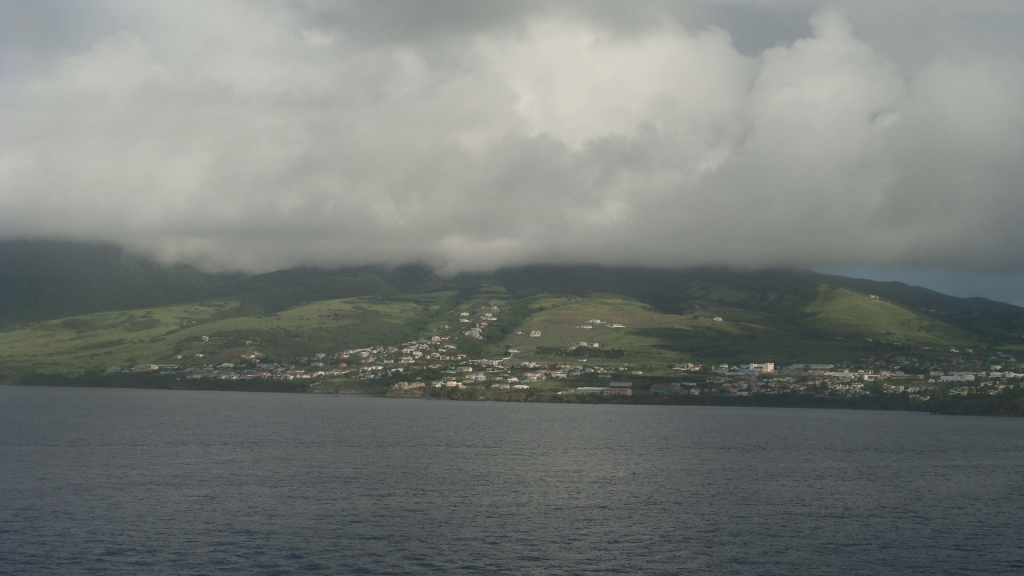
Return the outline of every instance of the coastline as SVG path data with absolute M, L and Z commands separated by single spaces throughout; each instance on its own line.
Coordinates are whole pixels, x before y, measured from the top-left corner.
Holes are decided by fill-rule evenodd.
M 288 393 L 336 395 L 362 395 L 370 397 L 470 401 L 552 403 L 565 404 L 602 404 L 680 406 L 708 406 L 906 411 L 951 415 L 1024 417 L 1024 398 L 1020 394 L 972 395 L 931 400 L 912 400 L 905 394 L 886 394 L 846 398 L 787 393 L 740 396 L 717 394 L 705 394 L 698 396 L 641 393 L 627 396 L 582 395 L 546 392 L 495 392 L 484 389 L 452 389 L 424 388 L 413 390 L 399 390 L 332 380 L 330 388 L 315 383 L 290 380 L 245 380 L 183 379 L 170 375 L 116 375 L 78 376 L 77 377 L 38 375 L 0 381 L 0 385 L 213 391 Z

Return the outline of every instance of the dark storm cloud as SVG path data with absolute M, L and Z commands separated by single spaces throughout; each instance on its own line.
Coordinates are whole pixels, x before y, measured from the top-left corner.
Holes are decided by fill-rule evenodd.
M 54 237 L 112 241 L 140 252 L 217 269 L 266 270 L 292 265 L 425 262 L 451 271 L 535 262 L 586 262 L 676 265 L 926 266 L 979 271 L 1024 270 L 1024 104 L 1024 51 L 1013 26 L 1023 14 L 1012 2 L 871 2 L 610 2 L 223 2 L 116 2 L 77 4 L 4 5 L 6 27 L 26 24 L 35 34 L 5 37 L 0 114 L 0 234 L 6 237 Z

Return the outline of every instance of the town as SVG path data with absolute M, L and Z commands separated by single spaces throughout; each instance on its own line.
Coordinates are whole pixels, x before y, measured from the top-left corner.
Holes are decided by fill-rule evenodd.
M 281 380 L 302 382 L 310 392 L 331 393 L 353 386 L 364 392 L 378 391 L 390 395 L 444 395 L 448 392 L 471 392 L 477 398 L 500 399 L 503 395 L 564 397 L 568 395 L 603 396 L 644 396 L 733 397 L 783 395 L 804 395 L 822 398 L 856 398 L 869 395 L 899 395 L 912 402 L 971 395 L 994 395 L 1020 388 L 1024 373 L 1015 373 L 1016 358 L 1000 352 L 984 361 L 965 359 L 955 348 L 943 356 L 874 358 L 836 364 L 796 363 L 778 366 L 771 362 L 736 364 L 709 364 L 677 363 L 662 365 L 624 362 L 609 353 L 597 358 L 586 353 L 601 350 L 599 342 L 574 342 L 556 350 L 540 347 L 529 353 L 508 347 L 499 358 L 474 358 L 459 349 L 459 342 L 482 339 L 485 328 L 498 320 L 499 308 L 491 307 L 472 313 L 464 311 L 457 313 L 455 327 L 438 326 L 442 334 L 393 345 L 318 352 L 286 362 L 268 360 L 258 349 L 259 342 L 246 341 L 246 349 L 233 361 L 204 365 L 204 353 L 195 353 L 190 366 L 178 364 L 147 364 L 108 368 L 107 374 L 160 375 L 189 380 Z M 591 330 L 605 323 L 608 329 L 622 329 L 626 326 L 593 319 L 576 328 Z M 541 335 L 540 330 L 527 333 L 515 332 L 527 340 Z M 574 356 L 573 361 L 551 361 L 552 357 Z M 204 335 L 202 344 L 212 342 Z

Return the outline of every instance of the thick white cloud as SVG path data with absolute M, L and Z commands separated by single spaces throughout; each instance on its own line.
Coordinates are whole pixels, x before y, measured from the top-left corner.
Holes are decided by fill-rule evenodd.
M 715 23 L 676 17 L 668 3 L 651 3 L 644 18 L 618 27 L 604 12 L 531 4 L 455 22 L 415 36 L 401 30 L 356 34 L 381 24 L 345 3 L 341 15 L 275 2 L 109 3 L 122 25 L 79 47 L 10 74 L 0 90 L 0 236 L 110 240 L 139 252 L 217 269 L 268 270 L 292 265 L 425 262 L 452 271 L 533 262 L 585 262 L 669 265 L 931 266 L 980 270 L 1024 271 L 1024 66 L 1012 49 L 909 60 L 876 48 L 856 33 L 857 10 L 814 12 L 808 35 L 751 53 Z

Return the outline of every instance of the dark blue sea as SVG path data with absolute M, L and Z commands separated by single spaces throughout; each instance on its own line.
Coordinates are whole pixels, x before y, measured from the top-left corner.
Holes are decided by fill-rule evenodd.
M 0 386 L 0 573 L 13 574 L 1024 574 L 1024 419 L 935 416 L 919 413 L 784 409 L 534 404 L 381 399 L 344 396 L 23 387 Z

